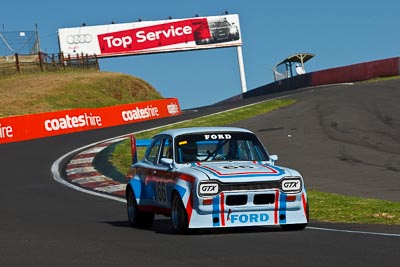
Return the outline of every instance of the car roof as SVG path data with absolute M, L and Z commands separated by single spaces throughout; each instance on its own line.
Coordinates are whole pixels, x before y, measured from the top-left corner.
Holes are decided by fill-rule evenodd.
M 172 136 L 173 138 L 177 136 L 185 134 L 198 133 L 206 133 L 227 132 L 241 132 L 254 133 L 249 130 L 243 128 L 235 127 L 192 127 L 188 128 L 180 128 L 167 130 L 159 133 L 158 135 L 164 134 Z

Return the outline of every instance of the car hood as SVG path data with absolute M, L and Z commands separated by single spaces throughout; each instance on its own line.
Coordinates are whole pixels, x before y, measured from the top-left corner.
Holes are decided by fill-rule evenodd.
M 211 180 L 217 180 L 221 182 L 247 182 L 268 181 L 279 180 L 285 176 L 289 176 L 300 175 L 296 171 L 283 167 L 272 165 L 267 164 L 262 162 L 240 161 L 231 161 L 227 162 L 198 162 L 192 165 L 192 169 L 202 172 Z

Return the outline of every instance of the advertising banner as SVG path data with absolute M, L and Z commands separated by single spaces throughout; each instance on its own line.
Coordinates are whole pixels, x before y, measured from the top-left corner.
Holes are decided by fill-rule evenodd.
M 236 13 L 231 15 L 227 15 L 204 17 L 198 17 L 183 19 L 174 19 L 155 21 L 145 21 L 128 23 L 78 27 L 70 28 L 62 28 L 58 30 L 60 50 L 65 57 L 75 57 L 78 55 L 96 55 L 99 57 L 106 57 L 137 54 L 180 51 L 185 50 L 213 48 L 231 46 L 240 46 L 242 43 L 240 31 L 239 17 Z
M 162 99 L 123 105 L 102 108 L 82 109 L 77 109 L 20 116 L 0 118 L 0 144 L 39 138 L 76 132 L 102 128 L 126 124 L 177 115 L 181 113 L 179 104 L 177 98 L 169 98 L 167 99 Z

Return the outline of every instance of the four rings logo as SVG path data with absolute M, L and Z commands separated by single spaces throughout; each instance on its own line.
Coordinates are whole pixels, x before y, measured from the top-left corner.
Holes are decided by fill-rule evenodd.
M 67 43 L 70 44 L 90 43 L 92 40 L 92 35 L 90 34 L 80 34 L 76 35 L 71 35 L 67 36 Z

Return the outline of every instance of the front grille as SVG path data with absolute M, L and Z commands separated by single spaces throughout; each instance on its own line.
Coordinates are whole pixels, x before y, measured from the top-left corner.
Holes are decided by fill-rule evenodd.
M 272 204 L 275 202 L 275 195 L 273 194 L 255 194 L 253 202 L 255 205 Z
M 249 183 L 245 183 L 225 184 L 219 183 L 219 190 L 220 192 L 241 191 L 251 191 L 262 190 L 279 189 L 280 185 L 280 181 L 275 181 L 271 182 L 265 182 Z
M 240 206 L 247 205 L 248 203 L 248 196 L 246 195 L 227 195 L 225 201 L 226 205 L 231 206 Z M 275 200 L 275 195 L 273 194 L 255 194 L 253 200 L 253 204 L 256 205 L 267 205 L 274 204 Z
M 246 205 L 247 203 L 247 195 L 230 195 L 226 197 L 226 205 L 233 206 L 237 206 Z

